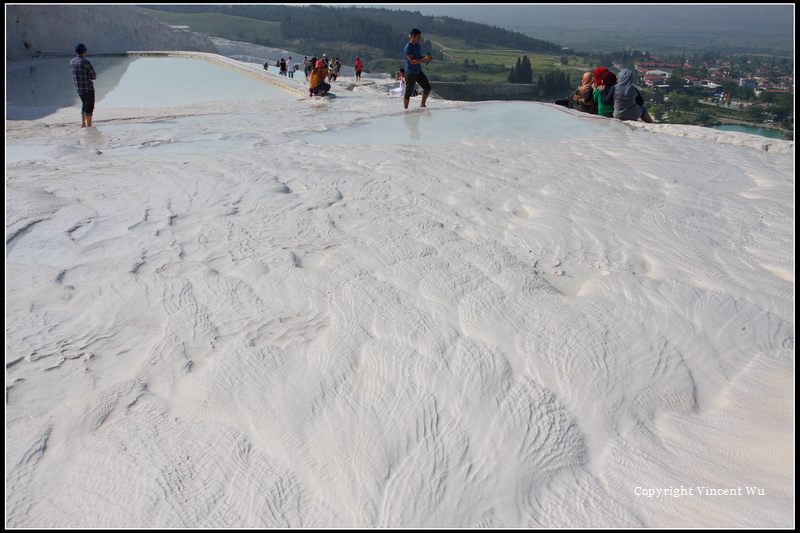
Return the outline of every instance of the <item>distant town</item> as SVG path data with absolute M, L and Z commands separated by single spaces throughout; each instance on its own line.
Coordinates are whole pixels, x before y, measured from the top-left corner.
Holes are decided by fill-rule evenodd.
M 785 136 L 792 137 L 794 120 L 793 99 L 794 80 L 793 75 L 793 61 L 787 58 L 742 55 L 722 56 L 708 54 L 701 58 L 664 60 L 650 55 L 644 60 L 634 61 L 632 65 L 639 77 L 639 84 L 646 92 L 653 105 L 652 114 L 657 121 L 708 124 L 758 124 L 782 130 Z
M 682 64 L 659 61 L 657 57 L 650 57 L 648 61 L 635 62 L 634 66 L 641 77 L 644 86 L 649 88 L 674 89 L 681 85 L 709 92 L 717 92 L 724 87 L 726 83 L 735 83 L 740 87 L 745 87 L 753 90 L 753 94 L 757 99 L 764 92 L 780 95 L 785 94 L 791 95 L 793 86 L 792 65 L 786 60 L 780 61 L 776 60 L 760 61 L 750 56 L 743 56 L 739 62 L 730 58 L 701 60 L 685 60 Z M 679 80 L 680 83 L 670 83 L 671 78 Z

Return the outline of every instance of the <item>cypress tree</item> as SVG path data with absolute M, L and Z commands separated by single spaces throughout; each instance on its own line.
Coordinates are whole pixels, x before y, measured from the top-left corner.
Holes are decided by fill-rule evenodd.
M 521 72 L 518 72 L 517 76 L 520 83 L 525 83 L 529 84 L 532 83 L 532 69 L 530 61 L 526 55 L 522 57 L 521 66 Z
M 516 78 L 515 69 L 516 68 L 512 67 L 509 74 L 508 79 L 508 83 L 516 83 Z

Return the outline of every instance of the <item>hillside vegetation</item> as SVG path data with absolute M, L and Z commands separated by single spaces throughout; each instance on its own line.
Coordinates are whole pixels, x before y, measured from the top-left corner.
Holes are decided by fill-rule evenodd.
M 338 57 L 343 64 L 352 64 L 358 55 L 365 63 L 366 72 L 393 72 L 404 65 L 402 50 L 407 42 L 410 29 L 417 28 L 423 31 L 422 53 L 433 53 L 436 60 L 425 68 L 430 79 L 439 80 L 505 83 L 508 78 L 509 71 L 523 55 L 527 55 L 534 66 L 534 78 L 544 74 L 547 69 L 559 68 L 561 48 L 556 44 L 493 26 L 447 17 L 424 16 L 418 12 L 400 11 L 381 8 L 263 5 L 159 5 L 145 7 L 146 11 L 164 23 L 189 26 L 194 31 L 220 37 L 306 53 L 323 53 Z

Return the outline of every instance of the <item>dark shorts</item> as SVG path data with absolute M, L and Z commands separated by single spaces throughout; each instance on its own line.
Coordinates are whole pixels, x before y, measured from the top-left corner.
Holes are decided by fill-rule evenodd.
M 312 94 L 317 94 L 321 92 L 328 92 L 331 88 L 331 86 L 327 83 L 324 83 L 324 82 L 311 89 Z
M 79 95 L 82 103 L 81 114 L 87 116 L 92 116 L 95 103 L 95 91 L 90 91 Z
M 423 91 L 423 94 L 427 95 L 430 94 L 432 88 L 430 83 L 424 73 L 423 71 L 418 74 L 406 74 L 405 77 L 406 88 L 404 96 L 404 99 L 410 99 L 416 84 L 419 84 Z

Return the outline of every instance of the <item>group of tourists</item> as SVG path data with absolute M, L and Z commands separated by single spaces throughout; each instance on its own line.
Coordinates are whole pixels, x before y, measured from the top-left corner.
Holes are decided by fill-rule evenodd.
M 574 91 L 572 98 L 580 111 L 606 117 L 612 117 L 622 120 L 642 120 L 649 123 L 654 122 L 643 105 L 644 101 L 639 91 L 633 84 L 633 73 L 627 69 L 620 70 L 619 77 L 604 67 L 598 67 L 592 72 L 583 73 L 581 86 Z M 426 102 L 432 88 L 430 83 L 421 68 L 422 63 L 429 63 L 433 58 L 431 54 L 422 57 L 420 44 L 421 30 L 415 29 L 410 32 L 410 38 L 404 49 L 405 68 L 397 71 L 395 78 L 401 86 L 390 91 L 388 96 L 403 97 L 405 110 L 409 105 L 410 98 L 415 95 L 417 83 L 422 88 L 421 107 L 426 107 Z M 87 49 L 85 45 L 79 43 L 75 48 L 76 56 L 71 62 L 72 75 L 76 91 L 80 96 L 82 103 L 82 127 L 91 127 L 94 104 L 94 89 L 92 81 L 97 78 L 91 64 L 85 57 Z M 337 80 L 341 66 L 337 58 L 330 60 L 323 54 L 321 60 L 314 55 L 311 60 L 304 58 L 303 62 L 306 78 L 309 82 L 309 96 L 326 96 L 332 87 L 329 82 Z M 293 78 L 294 71 L 299 69 L 290 56 L 288 61 L 282 59 L 276 64 L 281 74 Z M 360 81 L 363 64 L 357 56 L 355 66 L 356 80 Z M 264 69 L 269 68 L 265 62 Z
M 611 117 L 623 120 L 637 120 L 641 118 L 644 122 L 653 123 L 652 119 L 644 107 L 644 101 L 637 88 L 633 86 L 633 73 L 627 69 L 620 70 L 619 77 L 604 67 L 598 67 L 592 72 L 587 72 L 583 74 L 581 86 L 576 89 L 572 96 L 573 100 L 577 102 L 578 108 L 581 111 L 606 117 Z
M 434 57 L 430 54 L 422 56 L 420 43 L 421 39 L 421 30 L 413 29 L 410 33 L 409 41 L 404 47 L 405 68 L 397 71 L 395 79 L 400 82 L 400 87 L 391 90 L 389 95 L 398 97 L 402 96 L 404 101 L 404 108 L 408 108 L 411 96 L 415 95 L 417 83 L 421 87 L 422 91 L 421 107 L 426 107 L 426 102 L 432 88 L 430 83 L 421 68 L 422 63 L 429 63 Z M 324 54 L 322 60 L 317 60 L 316 56 L 310 61 L 306 71 L 307 78 L 309 82 L 309 96 L 318 95 L 322 96 L 327 94 L 331 87 L 326 81 L 327 76 L 329 81 L 335 80 L 339 69 L 328 64 L 327 58 Z M 360 81 L 363 68 L 360 58 L 356 57 L 355 69 L 356 81 Z M 332 68 L 336 68 L 334 77 L 330 77 Z M 336 65 L 340 66 L 337 59 Z
M 294 72 L 299 71 L 299 65 L 294 62 L 290 56 L 288 60 L 282 58 L 277 61 L 275 67 L 279 69 L 279 74 L 293 79 Z M 269 66 L 268 61 L 263 64 L 263 70 L 268 70 Z
M 330 81 L 336 81 L 340 75 L 341 64 L 338 58 L 334 57 L 329 60 L 325 53 L 320 60 L 315 54 L 311 60 L 304 58 L 306 78 L 310 82 L 309 89 L 310 96 L 326 93 L 330 90 Z M 363 65 L 359 57 L 356 57 L 356 63 L 355 68 L 356 76 L 356 80 L 360 81 Z

